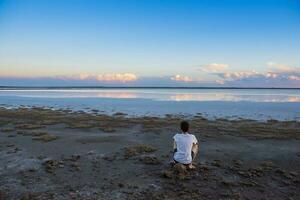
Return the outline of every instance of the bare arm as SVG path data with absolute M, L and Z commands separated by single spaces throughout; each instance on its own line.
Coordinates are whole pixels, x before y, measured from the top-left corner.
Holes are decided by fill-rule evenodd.
M 173 152 L 175 153 L 177 150 L 177 145 L 174 139 L 173 142 Z
M 193 143 L 192 150 L 195 154 L 196 153 L 198 152 L 198 143 Z
M 199 148 L 198 143 L 193 143 L 192 149 L 193 155 L 193 160 L 194 160 L 198 153 Z

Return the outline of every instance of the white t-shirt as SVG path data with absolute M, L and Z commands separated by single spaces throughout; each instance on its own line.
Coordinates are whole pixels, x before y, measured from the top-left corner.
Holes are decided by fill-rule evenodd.
M 196 144 L 197 144 L 197 140 L 195 136 L 192 134 L 186 133 L 180 133 L 182 134 L 177 134 L 172 138 L 175 140 L 177 148 L 177 152 L 175 152 L 174 156 L 174 160 L 180 163 L 185 164 L 190 164 L 192 161 L 191 150 L 192 152 L 193 143 Z

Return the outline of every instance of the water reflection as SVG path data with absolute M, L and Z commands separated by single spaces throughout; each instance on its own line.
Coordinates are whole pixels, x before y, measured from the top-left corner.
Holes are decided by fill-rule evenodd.
M 75 89 L 53 90 L 43 89 L 45 90 L 0 90 L 0 96 L 32 97 L 37 98 L 111 98 L 122 99 L 126 98 L 135 99 L 150 99 L 160 101 L 243 101 L 266 102 L 300 102 L 300 90 L 277 90 L 267 89 L 263 90 L 243 89 L 226 90 L 222 89 L 148 89 Z
M 300 102 L 300 97 L 289 97 L 288 100 L 288 102 Z
M 169 99 L 173 101 L 246 101 L 265 102 L 300 102 L 300 97 L 296 96 L 275 95 L 257 95 L 237 94 L 233 94 L 224 93 L 220 94 L 181 94 L 171 95 Z
M 97 93 L 97 97 L 102 98 L 138 98 L 137 94 L 133 93 L 125 92 L 120 93 L 112 92 L 100 92 L 102 93 Z

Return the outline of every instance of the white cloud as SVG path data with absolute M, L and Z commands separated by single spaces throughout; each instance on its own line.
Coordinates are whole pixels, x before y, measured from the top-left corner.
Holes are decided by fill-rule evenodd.
M 83 73 L 85 74 L 80 74 L 79 77 L 80 80 L 83 80 L 88 79 L 92 76 L 89 74 Z
M 212 63 L 210 64 L 202 65 L 201 68 L 202 71 L 210 73 L 214 73 L 223 72 L 227 70 L 229 66 L 228 64 Z
M 60 77 L 60 79 L 67 80 L 69 79 L 74 80 L 83 80 L 81 81 L 87 80 L 103 82 L 118 82 L 123 83 L 135 81 L 138 79 L 137 75 L 136 75 L 132 73 L 117 73 L 105 74 L 101 74 L 95 75 L 97 74 L 90 74 L 84 73 L 82 74 L 70 76 Z
M 240 72 L 228 72 L 220 73 L 220 76 L 224 78 L 225 79 L 242 79 L 251 77 L 261 75 L 258 72 L 254 71 L 246 72 L 248 71 L 242 71 Z
M 276 73 L 268 72 L 264 75 L 268 78 L 277 78 L 278 76 L 278 74 Z
M 298 87 L 300 83 L 300 68 L 286 65 L 270 62 L 266 64 L 271 68 L 264 72 L 250 71 L 230 71 L 228 70 L 223 72 L 217 73 L 212 73 L 218 76 L 221 80 L 217 79 L 216 83 L 221 84 L 225 84 L 229 85 L 236 84 L 240 85 L 241 84 L 250 84 L 248 83 L 254 84 L 257 86 L 265 86 L 267 83 L 270 86 L 276 85 L 277 86 L 294 86 Z
M 215 82 L 218 84 L 222 85 L 226 83 L 225 82 L 224 80 L 216 80 Z
M 296 76 L 292 75 L 288 77 L 289 80 L 298 81 L 300 81 L 300 76 Z
M 209 77 L 206 79 L 202 79 L 178 74 L 173 76 L 166 76 L 158 77 L 160 76 L 148 77 L 150 76 L 139 77 L 133 73 L 118 73 L 98 74 L 84 73 L 71 76 L 36 77 L 10 77 L 0 76 L 0 84 L 5 85 L 22 85 L 23 82 L 28 84 L 57 85 L 59 84 L 64 85 L 95 85 L 112 86 L 110 85 L 118 86 L 122 85 L 135 86 L 212 86 L 219 85 L 241 87 L 300 87 L 300 68 L 298 67 L 274 63 L 272 62 L 266 63 L 269 68 L 264 71 L 237 71 L 230 69 L 229 65 L 225 64 L 220 64 L 214 63 L 202 66 L 202 71 L 207 74 L 202 74 L 202 77 Z
M 174 81 L 187 82 L 192 82 L 193 80 L 193 79 L 187 76 L 177 75 L 173 76 L 170 78 L 170 79 Z
M 270 67 L 270 71 L 281 73 L 294 73 L 292 72 L 300 73 L 300 68 L 298 67 L 289 66 L 289 65 L 280 64 L 272 62 L 268 62 L 267 65 L 268 66 Z
M 97 78 L 98 81 L 111 82 L 129 82 L 137 80 L 137 76 L 135 74 L 129 73 L 124 73 L 122 74 L 118 73 L 116 74 L 110 74 L 98 75 Z

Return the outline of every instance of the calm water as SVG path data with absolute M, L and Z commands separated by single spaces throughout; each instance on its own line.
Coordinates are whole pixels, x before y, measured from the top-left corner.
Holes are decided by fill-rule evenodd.
M 300 120 L 300 90 L 294 89 L 55 89 L 40 89 L 38 90 L 0 90 L 0 106 L 11 107 L 27 106 L 50 107 L 54 109 L 70 109 L 76 111 L 82 110 L 88 112 L 92 112 L 92 110 L 97 110 L 101 113 L 112 114 L 116 112 L 122 112 L 131 115 L 150 115 L 181 114 L 187 116 L 196 115 L 200 114 L 208 118 L 228 117 L 231 118 L 245 118 L 261 120 L 269 119 L 290 120 Z
M 44 89 L 40 90 L 0 90 L 0 96 L 4 97 L 5 96 L 41 98 L 106 98 L 125 99 L 148 99 L 160 101 L 239 101 L 262 102 L 300 102 L 300 90 L 294 89 L 58 89 L 54 90 Z

